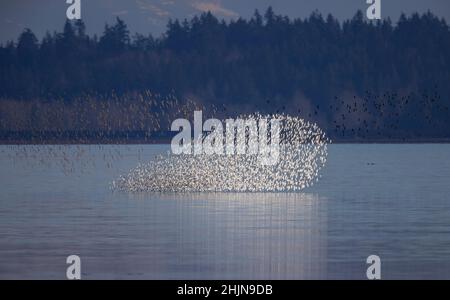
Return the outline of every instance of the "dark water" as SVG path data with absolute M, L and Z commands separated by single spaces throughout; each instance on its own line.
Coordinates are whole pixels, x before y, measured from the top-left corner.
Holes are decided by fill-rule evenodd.
M 366 258 L 373 253 L 381 257 L 381 278 L 450 278 L 450 145 L 330 145 L 329 158 L 319 183 L 301 193 L 271 193 L 249 194 L 240 193 L 168 194 L 134 194 L 110 191 L 109 184 L 116 176 L 166 150 L 168 146 L 0 146 L 0 279 L 26 278 L 45 279 L 64 279 L 66 275 L 66 257 L 73 254 L 81 256 L 82 279 L 108 278 L 183 279 L 285 279 L 366 278 Z

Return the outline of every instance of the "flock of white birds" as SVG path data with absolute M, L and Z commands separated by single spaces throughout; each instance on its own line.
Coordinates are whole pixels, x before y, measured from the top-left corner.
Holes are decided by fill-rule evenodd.
M 258 118 L 277 118 L 280 122 L 281 127 L 278 163 L 273 165 L 263 165 L 258 160 L 258 154 L 236 154 L 232 155 L 206 154 L 195 155 L 191 154 L 174 155 L 169 152 L 165 155 L 161 155 L 149 162 L 140 164 L 125 175 L 112 182 L 112 189 L 133 192 L 265 192 L 298 191 L 310 186 L 320 178 L 319 173 L 326 163 L 327 157 L 327 145 L 331 142 L 324 133 L 316 124 L 308 122 L 300 118 L 286 115 L 277 115 L 275 116 L 258 116 Z

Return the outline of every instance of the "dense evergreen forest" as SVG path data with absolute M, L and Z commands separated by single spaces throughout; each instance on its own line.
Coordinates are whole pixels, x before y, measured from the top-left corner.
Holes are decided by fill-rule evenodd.
M 225 22 L 208 13 L 183 21 L 169 21 L 166 32 L 160 37 L 130 33 L 124 21 L 117 18 L 115 25 L 106 25 L 102 36 L 87 36 L 84 21 L 66 22 L 62 32 L 48 33 L 40 42 L 30 29 L 25 29 L 16 42 L 9 42 L 0 46 L 0 117 L 0 131 L 35 130 L 49 117 L 52 103 L 70 106 L 78 105 L 88 94 L 90 106 L 97 96 L 100 102 L 126 97 L 128 105 L 133 95 L 150 91 L 154 94 L 167 95 L 182 100 L 188 98 L 198 103 L 212 105 L 230 113 L 253 112 L 282 112 L 299 115 L 319 123 L 332 137 L 356 139 L 450 139 L 450 32 L 447 23 L 430 13 L 407 16 L 403 15 L 394 23 L 388 19 L 375 22 L 366 20 L 362 12 L 357 12 L 352 19 L 340 22 L 331 15 L 324 16 L 315 11 L 308 19 L 292 19 L 277 14 L 269 7 L 262 15 L 256 10 L 252 18 Z M 16 127 L 10 124 L 21 114 L 27 124 Z M 61 121 L 61 126 L 54 130 L 65 130 L 68 122 Z M 100 130 L 93 125 L 92 130 Z

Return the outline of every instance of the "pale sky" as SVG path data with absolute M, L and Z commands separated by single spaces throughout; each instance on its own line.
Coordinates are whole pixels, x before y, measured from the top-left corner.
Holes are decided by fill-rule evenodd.
M 81 0 L 82 6 L 82 18 L 86 24 L 88 33 L 101 34 L 106 22 L 112 23 L 117 15 L 124 20 L 132 33 L 137 32 L 144 34 L 151 33 L 158 36 L 164 31 L 169 18 L 176 19 L 189 18 L 204 11 L 212 11 L 217 17 L 226 19 L 251 16 L 257 7 L 263 13 L 268 6 L 272 6 L 276 13 L 296 17 L 306 18 L 316 9 L 325 15 L 331 13 L 341 20 L 352 17 L 358 9 L 365 11 L 367 7 L 366 0 Z M 68 6 L 65 0 L 0 0 L 0 42 L 17 38 L 24 28 L 31 28 L 40 39 L 48 29 L 50 32 L 61 31 L 66 17 L 66 10 Z M 450 0 L 382 0 L 382 17 L 390 17 L 393 21 L 397 20 L 401 12 L 409 13 L 431 11 L 440 17 L 450 20 Z

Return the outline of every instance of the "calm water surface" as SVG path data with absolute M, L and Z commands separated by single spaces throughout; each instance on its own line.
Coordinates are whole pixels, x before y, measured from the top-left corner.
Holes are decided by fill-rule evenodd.
M 0 279 L 65 279 L 66 257 L 75 253 L 81 257 L 82 279 L 134 279 L 338 279 L 347 278 L 364 279 L 367 266 L 365 259 L 372 254 L 380 255 L 382 264 L 382 278 L 450 278 L 450 145 L 330 145 L 327 164 L 318 183 L 302 193 L 220 193 L 170 194 L 111 192 L 109 185 L 117 176 L 167 150 L 169 146 L 0 146 Z

